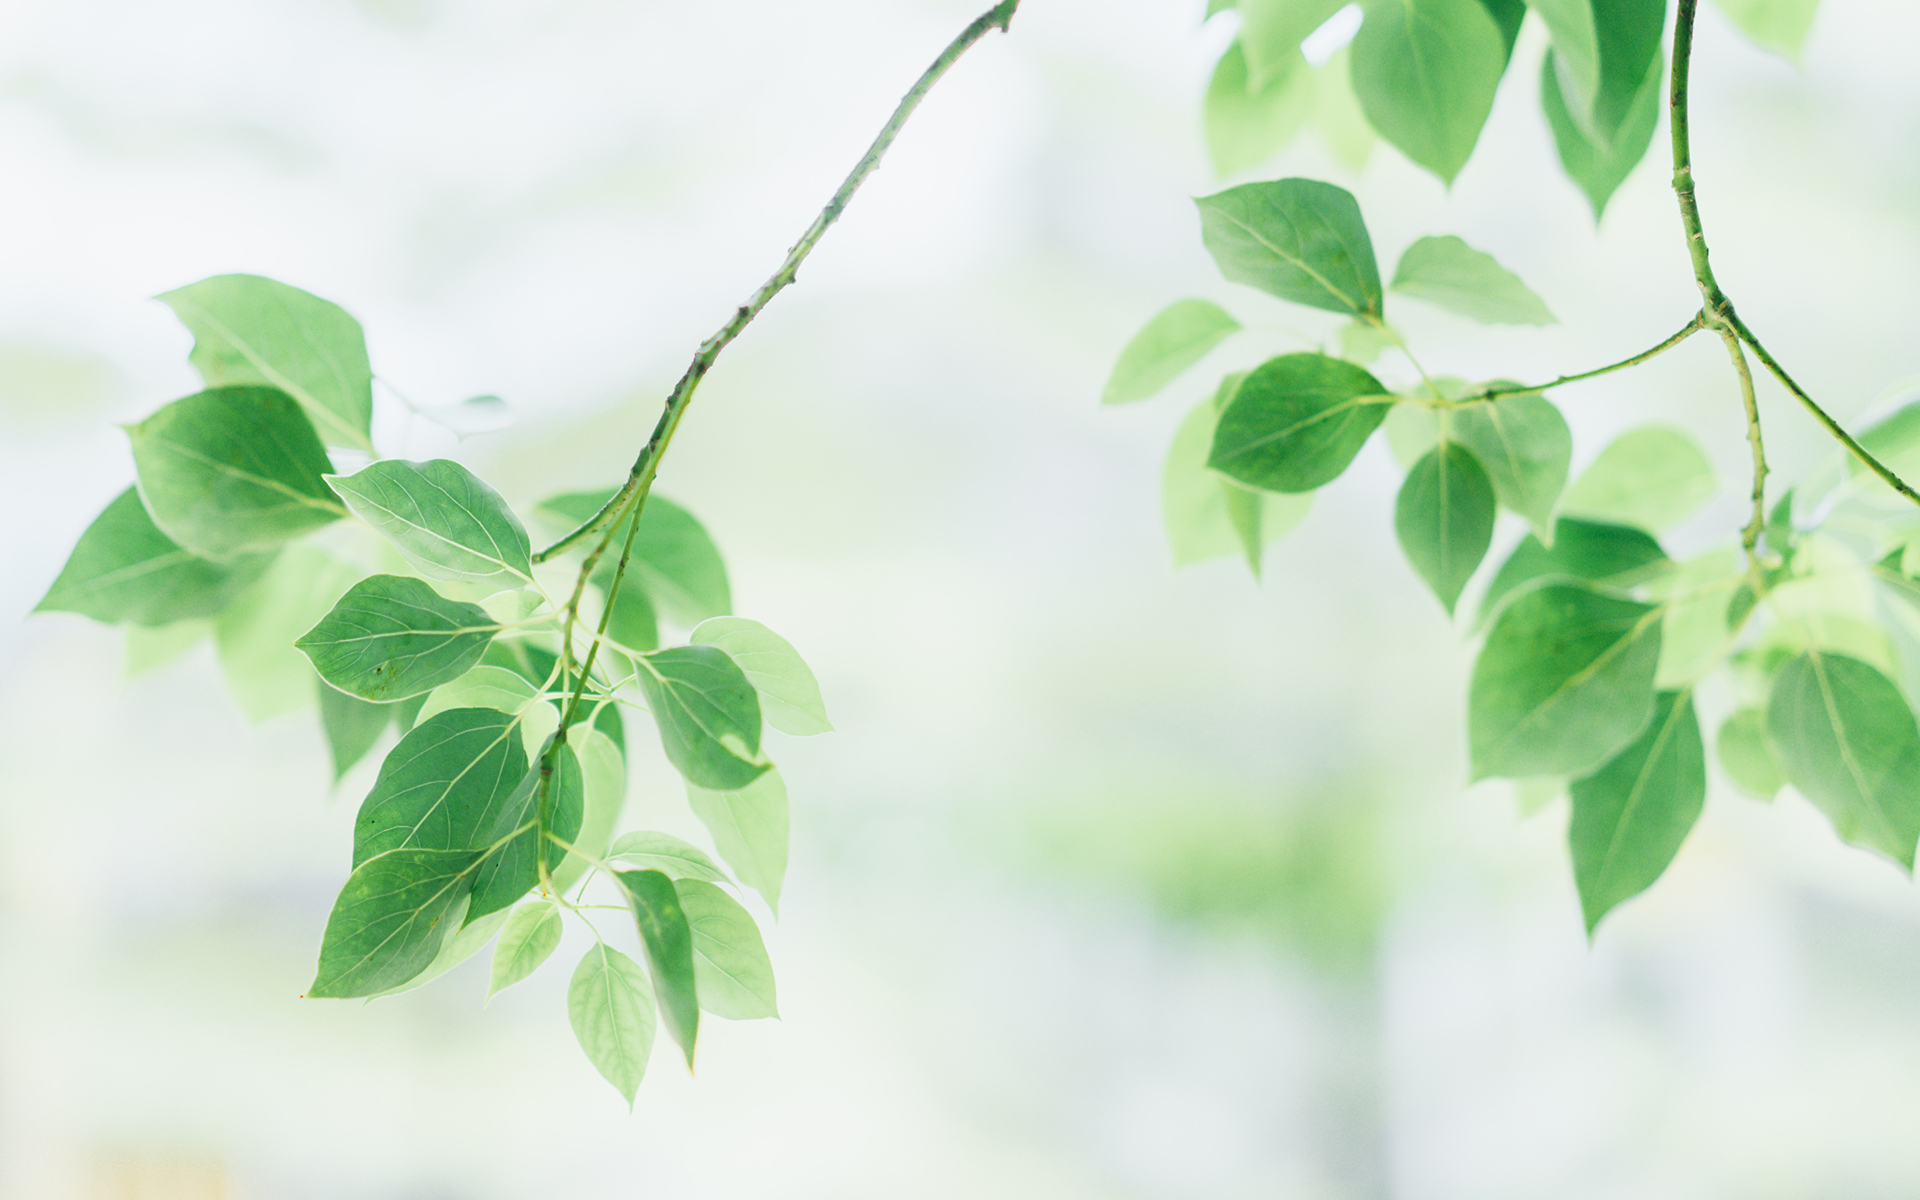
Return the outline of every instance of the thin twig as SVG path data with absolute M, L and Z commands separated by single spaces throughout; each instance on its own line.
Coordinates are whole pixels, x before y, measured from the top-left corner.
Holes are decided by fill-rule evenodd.
M 1461 397 L 1457 404 L 1467 404 L 1496 398 L 1503 395 L 1537 393 L 1567 384 L 1600 376 L 1637 366 L 1671 349 L 1705 326 L 1704 314 L 1697 313 L 1682 329 L 1659 344 L 1626 359 L 1595 369 L 1562 377 L 1540 385 L 1492 384 Z

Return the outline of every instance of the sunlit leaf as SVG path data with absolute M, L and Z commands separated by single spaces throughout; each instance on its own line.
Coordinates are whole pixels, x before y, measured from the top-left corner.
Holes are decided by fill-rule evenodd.
M 1722 725 L 1716 740 L 1716 748 L 1720 763 L 1728 778 L 1741 791 L 1759 800 L 1772 800 L 1787 781 L 1767 731 L 1767 713 L 1761 708 L 1743 708 L 1733 713 Z
M 1600 141 L 1576 119 L 1563 92 L 1556 51 L 1547 52 L 1540 87 L 1541 103 L 1564 169 L 1589 200 L 1598 223 L 1610 198 L 1645 155 L 1660 120 L 1665 68 L 1664 57 L 1657 53 L 1632 100 L 1623 120 L 1610 141 Z
M 1844 655 L 1813 652 L 1797 655 L 1783 665 L 1776 676 L 1767 714 L 1767 729 L 1788 781 L 1827 815 L 1842 839 L 1888 854 L 1911 873 L 1920 830 L 1920 737 L 1912 710 L 1896 685 L 1872 665 Z
M 1571 432 L 1556 406 L 1537 394 L 1506 394 L 1488 403 L 1470 405 L 1450 411 L 1450 435 L 1473 451 L 1486 470 L 1501 503 L 1528 521 L 1540 539 L 1551 536 L 1552 515 L 1567 478 L 1572 446 Z
M 1470 156 L 1489 111 L 1507 60 L 1507 42 L 1499 25 L 1479 0 L 1376 0 L 1368 5 L 1366 19 L 1350 48 L 1354 89 L 1374 129 L 1406 155 L 1450 184 Z
M 562 937 L 562 922 L 556 904 L 547 900 L 534 900 L 513 909 L 507 914 L 491 961 L 488 998 L 527 977 L 543 963 L 559 945 Z
M 637 831 L 621 835 L 608 849 L 606 857 L 661 872 L 675 879 L 695 879 L 716 882 L 730 882 L 725 873 L 699 848 L 669 834 L 651 831 Z
M 490 844 L 493 828 L 529 770 L 513 716 L 490 708 L 459 708 L 429 716 L 401 738 L 387 756 L 355 820 L 353 858 L 356 866 L 384 852 L 403 848 L 483 850 Z
M 1252 83 L 1241 41 L 1234 41 L 1220 57 L 1206 91 L 1203 110 L 1206 145 L 1216 175 L 1225 178 L 1260 165 L 1292 140 L 1312 115 L 1316 92 L 1314 75 L 1296 51 L 1257 87 Z
M 1542 545 L 1536 536 L 1529 534 L 1497 571 L 1482 601 L 1481 621 L 1488 619 L 1505 597 L 1530 580 L 1551 576 L 1620 584 L 1636 580 L 1668 563 L 1668 558 L 1654 537 L 1639 529 L 1562 517 L 1555 524 L 1555 538 L 1551 548 Z
M 1518 596 L 1501 611 L 1475 664 L 1470 687 L 1468 721 L 1473 778 L 1576 774 L 1594 770 L 1639 735 L 1652 715 L 1661 630 L 1656 608 L 1575 584 L 1545 584 Z
M 1391 285 L 1393 290 L 1419 298 L 1484 324 L 1547 325 L 1557 321 L 1542 299 L 1490 255 L 1473 248 L 1456 236 L 1431 236 L 1418 239 L 1402 254 Z
M 1618 437 L 1568 489 L 1560 507 L 1564 515 L 1656 531 L 1665 530 L 1692 513 L 1715 494 L 1717 486 L 1705 456 L 1691 437 L 1676 429 L 1654 426 L 1632 430 Z
M 1347 190 L 1316 180 L 1293 178 L 1247 184 L 1198 200 L 1204 243 L 1225 277 L 1297 303 L 1347 314 L 1381 316 L 1382 292 L 1371 242 L 1355 199 Z
M 281 552 L 262 577 L 242 593 L 215 619 L 214 628 L 219 658 L 227 683 L 245 716 L 254 721 L 300 709 L 314 702 L 315 673 L 308 659 L 293 646 L 294 640 L 320 620 L 361 574 L 361 570 L 310 544 L 296 544 Z
M 452 923 L 448 918 L 467 895 L 481 851 L 411 848 L 390 851 L 360 863 L 349 877 L 336 902 L 323 935 L 318 973 L 307 994 L 314 997 L 349 997 L 370 995 L 404 984 L 433 962 Z
M 135 489 L 130 486 L 111 502 L 82 535 L 61 572 L 34 610 L 75 612 L 101 621 L 153 627 L 218 613 L 266 570 L 272 559 L 270 554 L 244 556 L 222 563 L 198 557 L 172 541 L 154 525 Z
M 761 712 L 756 690 L 741 668 L 722 650 L 712 645 L 691 645 L 671 648 L 639 657 L 639 683 L 658 729 L 666 756 L 690 783 L 723 791 L 745 787 L 769 768 L 760 760 Z
M 755 1019 L 777 1017 L 776 990 L 772 967 L 756 923 L 742 906 L 714 884 L 691 878 L 679 878 L 674 885 L 692 935 L 693 960 L 700 1008 L 726 1019 Z
M 1781 54 L 1791 60 L 1798 60 L 1820 0 L 1716 0 L 1721 10 L 1756 44 Z
M 1162 475 L 1162 512 L 1176 566 L 1246 551 L 1245 542 L 1228 509 L 1241 496 L 1256 497 L 1260 505 L 1259 540 L 1263 543 L 1273 541 L 1301 523 L 1312 503 L 1312 492 L 1284 495 L 1252 492 L 1206 466 L 1218 416 L 1214 402 L 1202 402 L 1185 418 L 1175 434 Z
M 758 622 L 738 617 L 716 617 L 702 623 L 689 636 L 690 643 L 715 645 L 727 653 L 750 680 L 759 695 L 761 711 L 766 722 L 782 732 L 802 737 L 831 731 L 817 681 L 809 667 L 787 641 Z
M 1183 299 L 1160 311 L 1123 349 L 1104 389 L 1102 400 L 1105 404 L 1129 403 L 1150 397 L 1241 327 L 1235 319 L 1217 305 L 1204 299 Z
M 723 561 L 707 530 L 686 510 L 654 493 L 647 499 L 633 547 L 633 559 L 622 587 L 623 596 L 637 575 L 658 611 L 689 628 L 708 618 L 731 612 L 730 590 Z M 570 530 L 588 520 L 615 494 L 615 488 L 559 495 L 542 502 L 537 509 L 558 525 Z M 614 542 L 594 579 L 603 589 L 618 558 L 620 542 Z
M 620 816 L 626 794 L 627 772 L 624 756 L 612 740 L 598 729 L 575 725 L 569 731 L 570 742 L 579 761 L 582 780 L 582 813 L 578 833 L 571 841 L 584 855 L 599 859 L 606 859 L 609 842 Z M 565 893 L 586 871 L 591 863 L 580 855 L 570 854 L 552 872 L 555 889 Z
M 784 781 L 777 770 L 770 769 L 745 788 L 725 793 L 687 785 L 689 807 L 709 830 L 719 853 L 742 883 L 757 890 L 776 914 L 788 858 L 789 840 L 789 803 Z
M 1729 600 L 1742 583 L 1744 575 L 1742 562 L 1736 550 L 1725 548 L 1682 563 L 1651 582 L 1649 589 L 1665 610 L 1663 621 L 1662 652 L 1655 685 L 1664 690 L 1692 685 L 1721 663 L 1731 648 L 1726 617 Z
M 329 476 L 328 481 L 353 513 L 391 541 L 411 565 L 430 579 L 508 583 L 531 580 L 530 545 L 526 530 L 498 493 L 463 466 L 442 458 L 420 463 L 388 459 L 376 461 L 352 476 Z
M 653 989 L 643 968 L 618 951 L 599 941 L 582 959 L 572 977 L 568 993 L 569 1019 L 579 1044 L 591 1063 L 631 1104 L 644 1074 L 655 1034 L 656 1013 Z
M 1239 41 L 1243 45 L 1249 81 L 1256 87 L 1263 86 L 1287 73 L 1298 56 L 1299 43 L 1346 5 L 1350 0 L 1242 0 L 1238 5 L 1242 22 Z
M 328 683 L 363 699 L 385 702 L 423 693 L 461 676 L 477 662 L 500 627 L 481 607 L 444 598 L 421 580 L 403 576 L 375 575 L 356 583 L 318 624 L 294 642 Z
M 680 1046 L 690 1069 L 693 1065 L 699 1013 L 693 942 L 688 919 L 671 878 L 655 870 L 613 871 L 628 897 L 641 936 L 655 993 L 669 1033 Z
M 258 276 L 233 274 L 213 277 L 160 296 L 197 338 L 191 358 L 210 388 L 231 384 L 265 384 L 286 392 L 300 404 L 328 444 L 370 450 L 371 374 L 361 325 L 338 306 L 291 286 Z
M 1696 821 L 1704 803 L 1706 786 L 1704 748 L 1689 692 L 1662 692 L 1657 695 L 1653 717 L 1639 737 L 1593 774 L 1573 781 L 1569 788 L 1572 811 L 1568 837 L 1587 930 L 1590 935 L 1609 909 L 1647 889 L 1663 873 Z
M 1441 444 L 1420 460 L 1408 474 L 1396 502 L 1395 532 L 1410 563 L 1431 588 L 1451 616 L 1461 590 L 1483 558 L 1491 541 L 1496 508 L 1494 488 L 1475 455 L 1461 444 L 1449 441 Z

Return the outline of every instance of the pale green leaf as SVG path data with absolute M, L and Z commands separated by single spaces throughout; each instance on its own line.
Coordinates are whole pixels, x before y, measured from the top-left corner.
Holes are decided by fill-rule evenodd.
M 446 599 L 421 580 L 403 576 L 375 575 L 356 583 L 320 622 L 294 642 L 328 683 L 365 700 L 392 701 L 423 693 L 459 677 L 476 664 L 500 626 L 479 606 Z
M 431 579 L 508 584 L 531 580 L 530 545 L 526 529 L 497 492 L 460 464 L 441 459 L 420 463 L 388 459 L 374 462 L 353 476 L 328 476 L 328 481 L 352 512 L 392 542 L 409 564 Z
M 1911 872 L 1920 831 L 1920 737 L 1911 708 L 1895 684 L 1871 665 L 1843 655 L 1812 652 L 1786 661 L 1776 676 L 1767 714 L 1767 729 L 1788 781 L 1827 815 L 1842 839 L 1885 853 Z
M 1257 86 L 1253 85 L 1241 41 L 1234 41 L 1221 56 L 1208 85 L 1203 108 L 1206 145 L 1216 175 L 1223 178 L 1257 167 L 1289 143 L 1312 116 L 1316 95 L 1315 77 L 1296 51 Z
M 33 611 L 72 611 L 104 622 L 156 627 L 191 618 L 214 616 L 263 574 L 273 559 L 271 554 L 241 556 L 223 563 L 200 558 L 173 542 L 155 526 L 134 488 L 130 486 L 111 502 L 81 536 L 62 571 Z
M 1567 515 L 1659 532 L 1676 524 L 1713 496 L 1718 488 L 1707 459 L 1690 436 L 1676 429 L 1654 426 L 1632 430 L 1618 437 L 1567 490 L 1560 510 Z
M 689 807 L 709 830 L 719 853 L 742 883 L 757 890 L 776 914 L 788 858 L 789 838 L 789 804 L 785 784 L 778 771 L 770 769 L 744 789 L 719 793 L 687 784 Z
M 1452 236 L 1428 236 L 1415 241 L 1401 256 L 1391 286 L 1393 290 L 1428 301 L 1484 324 L 1547 325 L 1557 321 L 1542 299 L 1517 277 L 1485 253 Z
M 392 707 L 359 700 L 330 686 L 316 677 L 314 682 L 318 695 L 318 707 L 323 731 L 328 743 L 336 783 L 350 769 L 362 759 L 394 717 Z
M 624 757 L 615 742 L 598 728 L 588 729 L 576 724 L 568 731 L 582 770 L 583 810 L 579 834 L 572 843 L 588 857 L 600 859 L 608 858 L 608 847 L 624 803 L 627 781 L 627 770 Z M 564 894 L 591 866 L 587 859 L 570 853 L 552 873 L 555 888 Z
M 1384 418 L 1393 400 L 1376 378 L 1353 364 L 1314 353 L 1295 353 L 1271 359 L 1249 374 L 1220 413 L 1207 465 L 1248 486 L 1286 493 L 1311 491 L 1341 474 Z
M 1569 789 L 1572 810 L 1568 837 L 1588 935 L 1611 908 L 1647 889 L 1665 870 L 1701 813 L 1706 789 L 1704 749 L 1690 694 L 1664 691 L 1657 696 L 1653 716 L 1639 737 L 1592 775 L 1573 781 Z
M 1767 731 L 1767 713 L 1761 708 L 1743 708 L 1732 714 L 1722 725 L 1716 740 L 1716 747 L 1720 763 L 1728 778 L 1739 790 L 1757 799 L 1771 801 L 1786 783 L 1786 778 Z
M 1322 142 L 1337 161 L 1356 174 L 1363 169 L 1378 138 L 1363 110 L 1351 82 L 1350 47 L 1342 47 L 1331 59 L 1314 69 L 1315 93 L 1313 122 Z
M 761 711 L 766 722 L 782 732 L 798 736 L 807 736 L 831 731 L 817 681 L 807 665 L 788 642 L 758 622 L 738 617 L 716 617 L 703 622 L 689 634 L 690 643 L 714 645 L 726 652 L 743 671 L 759 694 Z
M 695 879 L 716 882 L 730 882 L 726 874 L 700 849 L 672 835 L 651 831 L 637 831 L 621 835 L 609 848 L 605 857 L 630 863 L 643 868 L 657 870 L 675 879 Z
M 743 671 L 726 652 L 712 645 L 687 645 L 637 657 L 639 685 L 646 697 L 668 759 L 691 784 L 724 790 L 742 788 L 769 769 L 760 758 L 761 712 L 756 690 Z
M 700 1007 L 725 1019 L 752 1019 L 777 1017 L 776 988 L 771 964 L 756 923 L 740 904 L 712 883 L 681 877 L 674 884 L 692 935 L 693 961 Z
M 215 619 L 214 630 L 222 670 L 241 711 L 252 721 L 303 708 L 314 701 L 314 671 L 308 659 L 293 646 L 294 640 L 320 620 L 360 575 L 360 570 L 309 544 L 297 544 L 281 553 L 263 576 Z
M 1316 180 L 1293 178 L 1247 184 L 1198 200 L 1204 243 L 1225 277 L 1297 303 L 1352 315 L 1379 317 L 1382 311 L 1381 287 L 1371 242 L 1355 199 L 1347 190 Z
M 688 511 L 656 494 L 649 494 L 634 541 L 633 556 L 621 590 L 623 598 L 638 578 L 654 608 L 689 628 L 710 617 L 728 614 L 731 610 L 730 588 L 721 556 L 707 531 Z M 589 520 L 615 493 L 615 488 L 572 493 L 549 498 L 535 509 L 564 533 Z M 618 557 L 612 549 L 594 578 L 604 590 Z
M 1206 401 L 1195 407 L 1176 431 L 1162 475 L 1162 504 L 1164 521 L 1176 566 L 1246 551 L 1246 545 L 1229 514 L 1228 504 L 1240 496 L 1255 496 L 1260 500 L 1258 534 L 1261 543 L 1271 542 L 1300 524 L 1311 505 L 1313 492 L 1290 494 L 1253 493 L 1205 466 L 1218 416 L 1214 402 Z
M 1249 82 L 1256 87 L 1263 86 L 1286 74 L 1298 58 L 1298 44 L 1347 4 L 1350 0 L 1243 0 L 1237 5 L 1242 21 L 1239 39 L 1245 53 Z
M 631 959 L 600 941 L 584 955 L 571 979 L 568 994 L 569 1019 L 580 1046 L 597 1070 L 631 1103 L 646 1069 L 655 1033 L 656 1011 L 653 991 L 645 972 Z
M 1755 43 L 1797 62 L 1820 0 L 1716 0 L 1721 10 Z
M 1376 0 L 1367 7 L 1366 19 L 1350 48 L 1353 87 L 1368 118 L 1379 134 L 1413 160 L 1450 184 L 1470 156 L 1489 111 L 1507 60 L 1507 44 L 1501 28 L 1479 0 Z
M 491 962 L 488 998 L 524 979 L 540 966 L 560 944 L 563 928 L 557 906 L 549 900 L 534 900 L 510 910 L 494 914 L 504 920 Z
M 1183 299 L 1161 311 L 1123 348 L 1104 390 L 1102 400 L 1105 404 L 1129 403 L 1150 397 L 1242 327 L 1236 320 L 1217 305 L 1204 299 Z
M 1452 436 L 1470 448 L 1486 469 L 1502 504 L 1531 523 L 1537 536 L 1543 539 L 1551 537 L 1553 511 L 1566 482 L 1572 449 L 1571 432 L 1556 406 L 1538 394 L 1505 394 L 1488 403 L 1468 406 L 1451 412 Z
M 1729 651 L 1728 603 L 1745 578 L 1739 553 L 1729 547 L 1682 563 L 1653 582 L 1652 590 L 1664 609 L 1661 657 L 1655 686 L 1669 690 L 1692 685 L 1720 664 Z
M 158 627 L 128 626 L 125 632 L 125 674 L 128 679 L 137 678 L 175 660 L 212 635 L 214 624 L 206 619 L 181 621 Z
M 1496 509 L 1494 489 L 1478 459 L 1467 447 L 1449 440 L 1428 453 L 1409 471 L 1396 502 L 1395 528 L 1406 557 L 1451 615 L 1461 591 L 1483 558 L 1491 541 Z

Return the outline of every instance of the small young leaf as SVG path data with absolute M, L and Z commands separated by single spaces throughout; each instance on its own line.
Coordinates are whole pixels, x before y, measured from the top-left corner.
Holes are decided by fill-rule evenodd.
M 1897 686 L 1872 666 L 1849 656 L 1814 652 L 1797 655 L 1782 665 L 1775 679 L 1767 715 L 1767 727 L 1788 781 L 1827 815 L 1842 839 L 1886 853 L 1911 874 L 1920 828 L 1920 737 L 1913 713 Z
M 1670 561 L 1656 540 L 1642 530 L 1563 517 L 1555 523 L 1555 538 L 1550 550 L 1533 535 L 1528 535 L 1495 574 L 1482 601 L 1480 621 L 1484 623 L 1507 596 L 1528 581 L 1549 576 L 1563 576 L 1595 582 L 1623 583 L 1637 579 Z
M 140 492 L 155 525 L 173 541 L 200 556 L 221 561 L 276 549 L 288 540 L 345 516 L 345 509 L 323 478 L 332 467 L 310 422 L 288 395 L 271 387 L 237 386 L 204 391 L 174 402 L 127 429 L 140 481 Z
M 1308 492 L 1334 479 L 1346 469 L 1370 435 L 1385 418 L 1393 399 L 1373 376 L 1353 364 L 1316 354 L 1296 352 L 1269 360 L 1247 376 L 1219 416 L 1207 465 L 1249 486 L 1284 493 Z
M 549 900 L 535 900 L 513 909 L 506 917 L 491 961 L 488 998 L 524 979 L 540 966 L 560 944 L 563 928 L 557 906 Z
M 645 972 L 628 957 L 600 942 L 584 955 L 571 979 L 568 994 L 569 1017 L 576 1038 L 591 1063 L 631 1104 L 645 1071 L 655 1034 L 656 1015 L 653 991 Z
M 314 681 L 318 694 L 321 725 L 328 742 L 336 782 L 364 757 L 393 718 L 391 706 L 373 704 L 348 695 L 333 688 L 316 677 Z
M 1564 170 L 1589 199 L 1598 223 L 1612 194 L 1645 155 L 1660 120 L 1665 69 L 1664 56 L 1656 54 L 1630 104 L 1622 122 L 1610 141 L 1599 140 L 1574 116 L 1563 93 L 1556 50 L 1549 50 L 1544 63 L 1540 88 L 1541 100 Z
M 729 584 L 721 556 L 707 531 L 688 511 L 658 495 L 649 494 L 634 541 L 632 560 L 621 590 L 624 596 L 638 578 L 660 612 L 689 628 L 710 617 L 729 614 L 731 607 Z M 614 488 L 552 496 L 535 510 L 567 531 L 587 521 L 616 493 Z M 618 558 L 611 549 L 594 580 L 604 588 Z
M 191 358 L 210 388 L 230 384 L 266 384 L 288 393 L 301 405 L 329 444 L 370 450 L 371 374 L 361 325 L 338 306 L 291 286 L 255 275 L 216 276 L 160 296 L 197 338 Z
M 778 771 L 770 769 L 746 788 L 729 792 L 712 791 L 687 784 L 689 806 L 710 832 L 719 853 L 743 884 L 756 888 L 776 915 L 789 851 L 789 802 L 784 782 Z
M 1203 241 L 1225 277 L 1297 303 L 1351 315 L 1380 317 L 1383 297 L 1371 242 L 1358 206 L 1350 192 L 1331 184 L 1300 177 L 1245 185 L 1196 200 L 1202 221 Z
M 1236 39 L 1221 56 L 1210 80 L 1203 105 L 1206 146 L 1216 175 L 1223 178 L 1257 167 L 1290 142 L 1312 115 L 1316 91 L 1313 73 L 1296 51 L 1257 88 L 1252 84 L 1242 41 Z
M 481 851 L 410 848 L 391 851 L 360 863 L 349 877 L 334 906 L 324 933 L 317 975 L 307 994 L 313 997 L 350 997 L 371 995 L 405 983 L 431 965 L 453 923 L 445 918 L 466 898 Z
M 1488 116 L 1507 59 L 1507 42 L 1500 27 L 1480 0 L 1374 0 L 1351 47 L 1353 87 L 1369 120 L 1385 139 L 1450 185 L 1469 157 Z
M 1574 774 L 1593 770 L 1639 736 L 1655 707 L 1653 682 L 1659 657 L 1661 628 L 1656 608 L 1575 584 L 1546 584 L 1520 595 L 1501 611 L 1475 664 L 1470 685 L 1468 724 L 1473 778 Z
M 667 758 L 691 784 L 722 790 L 743 788 L 769 769 L 760 759 L 761 713 L 756 691 L 741 668 L 723 650 L 711 645 L 688 645 L 639 656 L 639 682 L 655 720 Z
M 1396 533 L 1407 558 L 1451 615 L 1461 590 L 1484 557 L 1491 540 L 1496 508 L 1494 489 L 1475 454 L 1457 442 L 1444 442 L 1422 458 L 1407 475 L 1396 504 Z
M 1797 62 L 1820 0 L 1715 0 L 1722 11 L 1756 44 Z
M 831 731 L 817 682 L 809 667 L 787 641 L 758 622 L 738 617 L 716 617 L 703 622 L 689 636 L 690 643 L 715 645 L 727 653 L 742 670 L 759 694 L 762 713 L 767 723 L 789 735 L 807 736 Z
M 1613 441 L 1567 491 L 1562 504 L 1563 514 L 1657 531 L 1671 527 L 1713 496 L 1717 487 L 1707 460 L 1691 437 L 1676 429 L 1655 426 L 1631 430 Z
M 1202 358 L 1217 345 L 1242 327 L 1236 320 L 1217 305 L 1204 299 L 1180 299 L 1156 315 L 1122 350 L 1102 395 L 1103 404 L 1127 403 L 1148 398 Z
M 509 584 L 531 580 L 530 543 L 526 529 L 496 491 L 458 463 L 440 459 L 419 463 L 388 459 L 376 461 L 352 476 L 331 476 L 327 479 L 351 511 L 392 542 L 411 565 L 431 579 Z
M 695 973 L 700 1008 L 728 1020 L 777 1017 L 776 990 L 771 964 L 757 926 L 744 907 L 715 885 L 696 879 L 681 878 L 674 885 L 691 931 Z
M 512 906 L 538 883 L 541 859 L 557 865 L 562 853 L 541 835 L 540 819 L 550 833 L 570 845 L 579 833 L 583 812 L 583 783 L 579 762 L 570 745 L 562 744 L 554 751 L 551 775 L 543 775 L 542 759 L 536 758 L 509 797 L 492 816 L 492 822 L 482 837 L 490 851 L 474 870 L 471 903 L 465 918 L 468 922 Z
M 389 702 L 423 693 L 461 676 L 478 661 L 500 626 L 479 606 L 445 599 L 418 578 L 375 574 L 352 587 L 322 620 L 294 643 L 328 683 L 362 699 Z
M 1350 0 L 1243 0 L 1238 6 L 1242 21 L 1240 40 L 1245 52 L 1249 79 L 1252 86 L 1261 87 L 1286 73 L 1297 54 L 1300 43 L 1347 4 Z
M 571 842 L 587 856 L 602 859 L 609 857 L 607 849 L 624 803 L 627 775 L 624 757 L 611 739 L 597 729 L 589 729 L 577 724 L 570 728 L 569 736 L 580 764 L 582 780 L 582 815 L 578 834 Z M 590 864 L 581 855 L 569 854 L 552 873 L 555 889 L 564 894 L 586 871 Z M 613 711 L 614 706 L 610 705 L 601 712 Z
M 1728 778 L 1742 792 L 1757 799 L 1771 801 L 1787 781 L 1767 733 L 1767 713 L 1760 708 L 1743 708 L 1732 714 L 1722 725 L 1716 740 L 1716 748 L 1721 765 Z
M 672 880 L 655 870 L 613 872 L 626 892 L 638 926 L 656 996 L 669 1033 L 680 1046 L 690 1069 L 693 1065 L 699 1013 L 692 932 Z
M 34 611 L 72 611 L 104 622 L 153 627 L 218 613 L 268 568 L 272 554 L 242 556 L 221 564 L 201 558 L 180 547 L 154 525 L 134 487 L 129 487 L 111 502 L 81 536 L 62 571 Z
M 1253 492 L 1205 466 L 1219 414 L 1213 401 L 1204 401 L 1187 416 L 1174 435 L 1162 476 L 1162 507 L 1164 520 L 1176 567 L 1246 550 L 1244 513 L 1236 523 L 1230 506 L 1246 504 L 1242 497 L 1256 498 L 1259 504 L 1258 536 L 1262 544 L 1275 540 L 1301 523 L 1312 503 L 1312 492 L 1287 495 Z
M 483 850 L 490 844 L 492 830 L 529 770 L 513 716 L 488 708 L 459 708 L 429 716 L 403 737 L 388 754 L 355 820 L 353 862 L 355 866 L 388 851 L 404 848 Z
M 1391 286 L 1393 290 L 1420 298 L 1484 324 L 1547 325 L 1557 321 L 1540 297 L 1489 255 L 1473 248 L 1456 236 L 1429 236 L 1414 242 L 1402 255 Z
M 623 834 L 613 842 L 605 857 L 631 863 L 641 867 L 659 871 L 675 879 L 695 879 L 716 882 L 730 882 L 725 873 L 700 849 L 680 839 L 661 832 L 640 831 Z
M 1598 771 L 1569 785 L 1572 808 L 1568 837 L 1588 935 L 1612 907 L 1650 887 L 1665 870 L 1696 821 L 1704 803 L 1706 787 L 1704 749 L 1689 693 L 1664 691 L 1657 696 L 1653 717 L 1644 732 Z
M 1507 394 L 1485 404 L 1473 404 L 1450 411 L 1452 436 L 1472 450 L 1488 473 L 1500 502 L 1532 524 L 1538 538 L 1551 537 L 1553 510 L 1566 481 L 1572 448 L 1571 434 L 1564 418 L 1553 404 L 1538 394 Z

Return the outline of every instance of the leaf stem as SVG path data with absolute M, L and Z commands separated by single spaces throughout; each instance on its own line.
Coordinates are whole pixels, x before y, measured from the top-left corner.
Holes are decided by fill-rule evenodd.
M 668 396 L 661 417 L 619 491 L 590 520 L 531 557 L 535 563 L 543 562 L 610 526 L 636 495 L 644 497 L 654 480 L 661 459 L 695 391 L 720 354 L 768 304 L 776 294 L 795 281 L 799 268 L 869 175 L 875 171 L 905 123 L 932 88 L 970 47 L 994 30 L 1006 31 L 1020 0 L 1005 0 L 977 18 L 946 47 L 905 95 L 886 125 L 823 209 L 790 250 L 778 270 L 738 308 L 720 330 L 702 343 L 688 368 Z
M 1466 404 L 1493 399 L 1503 395 L 1537 393 L 1567 384 L 1597 377 L 1637 366 L 1671 349 L 1705 327 L 1705 313 L 1698 313 L 1676 333 L 1655 346 L 1623 360 L 1580 373 L 1562 376 L 1552 381 L 1537 385 L 1497 384 L 1489 385 L 1462 397 L 1457 403 Z

